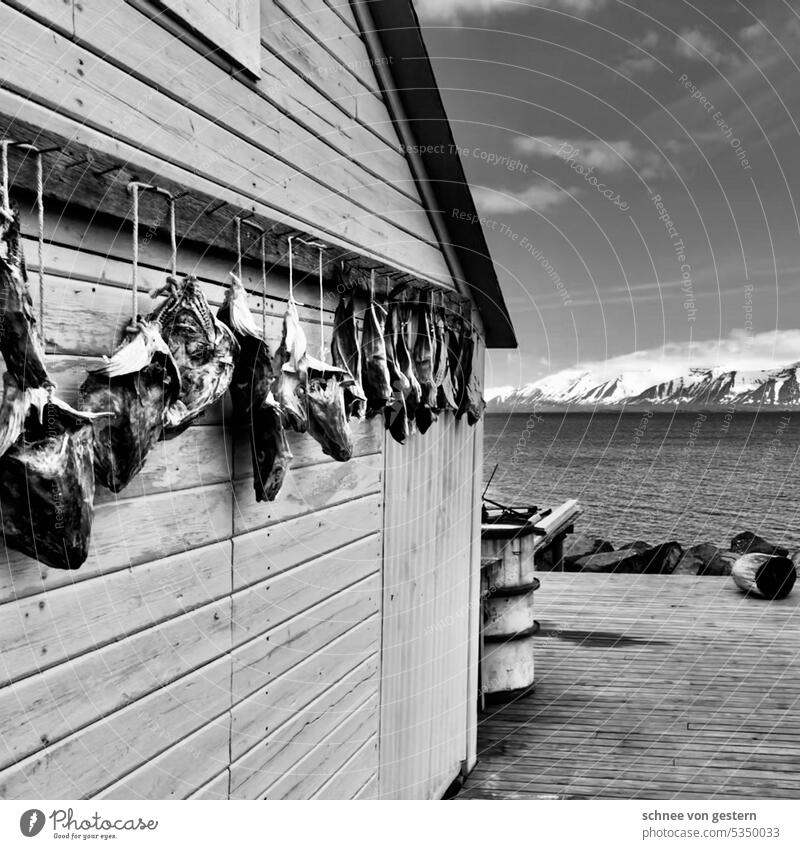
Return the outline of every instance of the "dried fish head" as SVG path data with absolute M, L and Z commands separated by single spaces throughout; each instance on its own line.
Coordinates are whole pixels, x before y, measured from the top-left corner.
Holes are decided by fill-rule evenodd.
M 4 538 L 8 545 L 54 568 L 73 569 L 80 567 L 88 555 L 93 513 L 94 484 L 92 423 L 98 416 L 79 412 L 54 397 L 41 410 L 34 404 L 29 407 L 22 433 L 14 444 L 0 459 L 0 497 Z
M 231 331 L 212 315 L 204 294 L 196 277 L 190 276 L 179 282 L 173 277 L 168 278 L 166 287 L 153 293 L 153 297 L 166 294 L 168 299 L 150 314 L 149 320 L 158 322 L 161 334 L 167 344 L 180 372 L 181 382 L 180 398 L 171 405 L 165 417 L 165 436 L 169 438 L 182 432 L 207 409 L 223 397 L 231 382 L 239 346 Z
M 343 389 L 337 377 L 316 372 L 311 372 L 308 379 L 307 390 L 308 432 L 322 447 L 324 453 L 343 463 L 351 459 L 353 450 L 352 436 L 347 420 Z

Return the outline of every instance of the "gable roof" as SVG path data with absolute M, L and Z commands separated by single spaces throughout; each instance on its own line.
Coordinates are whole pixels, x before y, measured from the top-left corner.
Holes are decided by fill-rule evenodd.
M 417 188 L 431 210 L 435 229 L 447 256 L 456 260 L 453 276 L 465 284 L 483 319 L 487 348 L 516 348 L 517 340 L 458 152 L 425 44 L 412 0 L 362 0 L 353 6 L 368 48 L 373 54 L 379 49 L 383 56 L 373 56 L 379 83 L 382 87 L 387 107 L 402 140 L 410 137 L 412 143 L 405 146 L 415 154 L 409 158 Z

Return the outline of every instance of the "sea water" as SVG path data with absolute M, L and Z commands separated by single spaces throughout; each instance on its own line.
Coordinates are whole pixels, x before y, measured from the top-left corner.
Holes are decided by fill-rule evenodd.
M 622 413 L 496 414 L 486 416 L 484 482 L 499 464 L 487 496 L 505 504 L 555 507 L 567 499 L 577 498 L 585 510 L 575 529 L 595 534 L 618 546 L 637 539 L 653 544 L 675 539 L 685 546 L 705 541 L 727 548 L 733 535 L 748 530 L 791 549 L 800 547 L 800 486 L 798 462 L 800 447 L 800 412 L 639 411 Z

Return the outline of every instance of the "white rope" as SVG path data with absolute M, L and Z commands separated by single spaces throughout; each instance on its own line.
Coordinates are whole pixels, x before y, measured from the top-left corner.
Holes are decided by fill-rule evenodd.
M 323 275 L 323 258 L 324 248 L 319 246 L 319 282 L 320 304 L 320 360 L 324 362 L 325 358 L 324 310 L 324 298 Z
M 261 265 L 262 287 L 262 333 L 266 341 L 266 314 L 267 292 L 266 256 L 266 249 L 265 244 L 266 234 L 262 230 L 260 242 Z
M 293 240 L 294 236 L 288 236 L 289 256 L 289 299 L 293 301 Z
M 41 152 L 37 151 L 36 156 L 36 192 L 38 235 L 38 266 L 39 288 L 40 326 L 41 339 L 45 340 L 45 309 L 44 305 L 45 295 L 44 266 L 44 209 L 43 186 L 43 164 Z
M 243 266 L 242 259 L 241 230 L 241 218 L 237 216 L 235 219 L 236 236 L 237 256 L 237 275 L 240 281 L 243 283 L 243 274 L 242 270 Z
M 171 273 L 174 278 L 177 278 L 177 243 L 176 224 L 175 201 L 174 197 L 170 194 L 168 200 L 169 206 L 170 228 L 171 262 Z
M 132 324 L 135 325 L 138 317 L 138 287 L 139 283 L 138 276 L 139 248 L 138 238 L 139 224 L 139 211 L 138 207 L 139 195 L 139 187 L 135 182 L 131 186 L 133 212 L 132 210 L 133 219 L 132 252 L 133 261 L 132 272 Z
M 9 194 L 9 179 L 8 156 L 8 149 L 10 142 L 4 139 L 0 144 L 2 163 L 2 190 L 3 194 L 2 203 L 2 207 L 5 212 L 11 214 Z

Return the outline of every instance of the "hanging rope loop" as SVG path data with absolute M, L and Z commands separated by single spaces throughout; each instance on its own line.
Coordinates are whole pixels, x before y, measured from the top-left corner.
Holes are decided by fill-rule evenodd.
M 176 205 L 174 196 L 170 193 L 168 198 L 169 210 L 170 239 L 171 255 L 171 260 L 170 265 L 172 277 L 177 277 L 177 244 L 176 221 Z
M 262 229 L 260 240 L 261 273 L 262 285 L 262 331 L 265 341 L 266 339 L 267 285 L 266 260 L 266 234 Z
M 138 292 L 139 282 L 138 275 L 139 253 L 139 241 L 138 237 L 139 227 L 139 192 L 140 184 L 136 183 L 132 183 L 128 187 L 132 197 L 132 285 L 131 318 L 131 327 L 128 329 L 133 333 L 138 317 Z
M 37 245 L 38 267 L 39 295 L 40 331 L 43 343 L 45 339 L 45 290 L 44 267 L 44 215 L 43 158 L 41 152 L 36 150 L 36 194 L 37 216 Z
M 293 292 L 293 287 L 294 283 L 293 276 L 293 242 L 294 236 L 288 236 L 288 250 L 289 272 L 289 300 L 293 301 L 294 297 Z
M 0 144 L 0 157 L 2 161 L 2 210 L 10 216 L 11 212 L 9 193 L 9 179 L 8 156 L 8 149 L 11 142 L 7 140 L 3 140 Z
M 132 280 L 131 325 L 128 329 L 133 333 L 136 329 L 136 325 L 139 316 L 138 305 L 139 283 L 139 247 L 140 193 L 149 191 L 167 197 L 170 240 L 170 273 L 173 278 L 177 278 L 177 240 L 176 217 L 176 198 L 170 191 L 156 185 L 139 181 L 131 181 L 126 187 L 132 198 Z
M 242 252 L 241 229 L 241 217 L 237 216 L 234 220 L 235 225 L 236 237 L 237 275 L 241 283 L 243 283 L 243 267 Z

